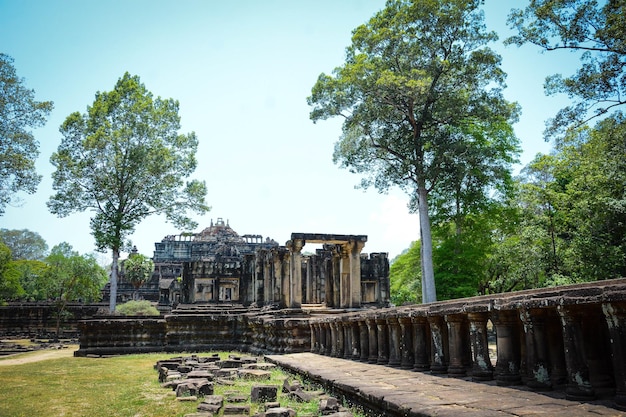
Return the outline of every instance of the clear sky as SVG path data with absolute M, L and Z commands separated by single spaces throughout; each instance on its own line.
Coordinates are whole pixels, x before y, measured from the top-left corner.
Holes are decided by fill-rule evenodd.
M 211 212 L 194 218 L 199 222 L 198 232 L 221 216 L 238 234 L 260 234 L 284 244 L 293 232 L 369 235 L 364 252 L 388 252 L 392 259 L 420 236 L 417 215 L 409 214 L 406 205 L 409 198 L 397 189 L 384 196 L 373 189 L 355 189 L 361 178 L 331 163 L 333 147 L 340 134 L 341 119 L 311 123 L 306 100 L 319 74 L 343 64 L 352 30 L 384 7 L 384 0 L 106 0 L 0 0 L 0 51 L 14 58 L 16 71 L 36 93 L 37 100 L 54 100 L 55 107 L 45 126 L 33 132 L 41 147 L 36 169 L 44 176 L 35 195 L 21 193 L 22 205 L 8 208 L 0 221 L 1 228 L 26 229 L 39 233 L 51 247 L 65 240 L 81 253 L 91 252 L 95 245 L 89 229 L 90 211 L 59 218 L 49 213 L 45 203 L 53 193 L 49 158 L 61 142 L 59 126 L 74 110 L 83 113 L 93 103 L 96 91 L 110 91 L 126 71 L 139 76 L 152 95 L 180 100 L 181 132 L 195 131 L 199 139 L 198 166 L 194 177 L 206 181 Z M 486 0 L 485 11 L 487 27 L 499 33 L 501 40 L 491 46 L 503 56 L 503 69 L 508 73 L 506 97 L 521 104 L 523 116 L 515 128 L 523 146 L 522 165 L 527 164 L 537 152 L 548 152 L 551 145 L 542 140 L 545 121 L 568 102 L 562 97 L 544 97 L 543 78 L 554 73 L 572 74 L 578 63 L 576 55 L 568 53 L 542 53 L 532 46 L 504 48 L 501 41 L 511 34 L 504 23 L 511 7 L 524 7 L 526 1 Z M 155 243 L 167 235 L 181 233 L 160 217 L 150 217 L 140 224 L 131 239 L 141 253 L 151 256 Z

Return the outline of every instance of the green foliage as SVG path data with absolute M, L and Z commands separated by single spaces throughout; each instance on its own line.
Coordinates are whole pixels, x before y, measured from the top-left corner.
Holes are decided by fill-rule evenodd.
M 127 280 L 130 281 L 137 291 L 145 282 L 147 282 L 150 278 L 154 270 L 154 264 L 151 259 L 143 255 L 134 253 L 123 262 L 124 273 Z
M 33 194 L 42 177 L 35 172 L 35 162 L 39 152 L 39 145 L 29 129 L 43 126 L 53 107 L 53 102 L 38 102 L 34 100 L 34 90 L 25 87 L 24 80 L 18 76 L 13 65 L 13 58 L 0 52 L 0 216 L 4 214 L 6 205 L 15 201 L 15 193 L 22 191 Z
M 397 306 L 407 304 L 421 303 L 421 272 L 420 249 L 420 241 L 414 241 L 406 251 L 396 257 L 391 263 L 389 272 L 390 280 L 390 294 L 391 302 Z
M 500 57 L 485 45 L 497 39 L 496 33 L 485 31 L 482 12 L 478 9 L 481 1 L 449 0 L 422 1 L 390 0 L 384 9 L 354 31 L 344 65 L 335 69 L 333 75 L 321 74 L 307 102 L 313 107 L 311 118 L 315 121 L 337 116 L 344 117 L 343 134 L 335 146 L 334 161 L 352 172 L 365 175 L 360 184 L 364 187 L 373 185 L 382 192 L 393 186 L 399 186 L 412 197 L 412 206 L 418 209 L 420 216 L 422 251 L 422 286 L 427 302 L 436 300 L 432 264 L 432 245 L 428 204 L 429 194 L 435 190 L 439 193 L 438 199 L 444 200 L 463 178 L 480 177 L 483 181 L 477 189 L 482 193 L 504 174 L 519 148 L 509 124 L 517 120 L 518 106 L 503 99 L 502 91 L 505 75 L 500 68 Z M 476 161 L 484 161 L 491 169 L 484 170 L 485 176 L 480 176 L 481 167 L 471 168 Z
M 45 258 L 48 247 L 44 239 L 37 233 L 26 229 L 18 230 L 11 230 L 2 228 L 4 229 L 0 229 L 0 241 L 4 242 L 11 250 L 12 254 L 12 258 L 16 260 L 20 259 L 27 260 L 42 260 Z
M 160 315 L 159 311 L 149 301 L 145 300 L 133 300 L 117 306 L 116 313 L 126 316 L 149 316 Z
M 36 260 L 25 260 L 21 259 L 9 262 L 8 269 L 3 273 L 6 279 L 16 282 L 19 286 L 19 291 L 13 298 L 14 300 L 37 301 L 44 301 L 48 299 L 46 276 L 48 267 L 47 263 Z
M 112 92 L 97 92 L 93 105 L 88 107 L 86 114 L 74 113 L 68 116 L 60 128 L 63 138 L 58 150 L 50 158 L 56 170 L 53 174 L 53 187 L 56 191 L 47 204 L 51 212 L 62 217 L 74 212 L 95 211 L 90 225 L 98 250 L 111 249 L 113 254 L 111 281 L 111 311 L 115 309 L 118 257 L 125 240 L 142 220 L 153 214 L 162 214 L 178 228 L 188 230 L 197 226 L 187 214 L 188 210 L 203 214 L 210 209 L 205 203 L 206 183 L 196 180 L 186 181 L 196 168 L 197 137 L 194 133 L 180 134 L 179 103 L 172 99 L 154 98 L 137 77 L 126 73 L 116 84 Z
M 22 295 L 24 291 L 22 287 L 20 286 L 19 281 L 15 275 L 10 273 L 11 269 L 11 251 L 9 247 L 0 241 L 0 304 L 8 300 L 12 300 Z
M 531 0 L 524 10 L 513 10 L 509 18 L 509 24 L 518 30 L 519 34 L 508 39 L 508 43 L 521 45 L 527 42 L 534 44 L 547 51 L 566 49 L 581 52 L 581 66 L 575 74 L 565 78 L 559 74 L 547 77 L 545 85 L 547 94 L 564 93 L 577 100 L 572 104 L 562 109 L 548 125 L 547 135 L 562 134 L 569 128 L 582 126 L 592 118 L 606 114 L 616 107 L 626 104 L 626 27 L 626 4 L 622 1 L 571 0 L 563 1 L 551 1 Z

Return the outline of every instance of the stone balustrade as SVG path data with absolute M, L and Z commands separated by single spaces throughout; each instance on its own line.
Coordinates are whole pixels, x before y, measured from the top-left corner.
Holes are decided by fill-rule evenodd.
M 311 351 L 319 354 L 457 377 L 469 377 L 476 381 L 494 380 L 499 385 L 525 384 L 533 390 L 565 389 L 567 399 L 578 400 L 612 397 L 619 408 L 626 408 L 626 278 L 569 286 L 477 297 L 436 303 L 375 310 L 363 310 L 316 318 L 310 321 Z

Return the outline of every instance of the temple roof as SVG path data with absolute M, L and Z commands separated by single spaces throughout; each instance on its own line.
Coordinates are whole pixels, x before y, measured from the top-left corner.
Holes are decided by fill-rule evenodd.
M 222 218 L 218 218 L 214 225 L 211 219 L 211 225 L 199 233 L 194 236 L 194 241 L 209 241 L 213 242 L 217 241 L 224 242 L 240 242 L 244 240 L 229 226 L 228 221 L 225 223 Z

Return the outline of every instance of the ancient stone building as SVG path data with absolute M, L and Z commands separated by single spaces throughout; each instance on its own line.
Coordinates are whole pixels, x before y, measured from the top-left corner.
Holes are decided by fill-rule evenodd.
M 156 267 L 152 278 L 140 291 L 140 296 L 145 299 L 156 301 L 163 307 L 185 304 L 215 303 L 298 308 L 303 304 L 320 304 L 333 308 L 357 308 L 370 305 L 385 306 L 389 303 L 389 261 L 386 253 L 361 254 L 368 236 L 294 233 L 284 247 L 271 239 L 256 235 L 240 235 L 231 228 L 228 221 L 219 218 L 198 234 L 184 234 L 167 236 L 160 242 L 155 243 L 153 258 Z M 122 276 L 118 291 L 121 302 L 127 299 L 134 289 L 126 285 Z M 301 252 L 307 243 L 321 244 L 322 248 L 314 249 L 315 253 Z

